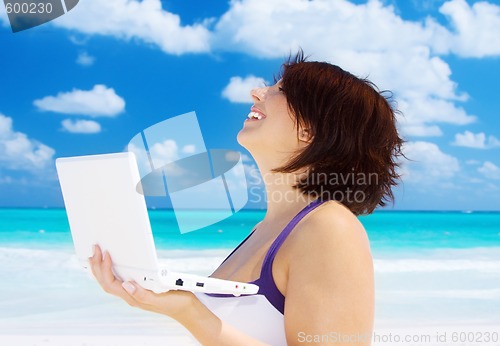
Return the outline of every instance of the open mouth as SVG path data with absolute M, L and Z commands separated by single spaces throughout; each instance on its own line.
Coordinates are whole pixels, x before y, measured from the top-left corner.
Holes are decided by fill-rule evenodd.
M 264 114 L 253 111 L 252 111 L 248 114 L 247 119 L 247 120 L 254 121 L 265 119 L 267 117 Z

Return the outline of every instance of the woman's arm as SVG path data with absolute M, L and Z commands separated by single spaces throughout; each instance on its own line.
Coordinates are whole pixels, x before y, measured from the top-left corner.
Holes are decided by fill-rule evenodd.
M 286 334 L 288 345 L 326 345 L 365 346 L 371 344 L 374 315 L 374 280 L 373 265 L 368 238 L 363 227 L 356 217 L 344 208 L 337 205 L 326 205 L 296 227 L 292 235 L 289 251 L 290 255 L 286 290 L 285 313 Z
M 328 345 L 363 346 L 370 345 L 373 321 L 374 299 L 373 265 L 367 236 L 362 226 L 352 214 L 326 206 L 299 225 L 293 233 L 290 251 L 291 257 L 288 264 L 288 278 L 285 295 L 285 326 L 288 345 Z M 221 320 L 214 314 L 190 292 L 173 290 L 165 293 L 157 294 L 132 283 L 123 283 L 114 276 L 111 269 L 112 263 L 108 253 L 103 258 L 100 248 L 96 246 L 95 254 L 90 260 L 93 274 L 104 290 L 125 300 L 129 305 L 168 316 L 178 321 L 203 345 L 265 345 L 259 341 L 243 333 Z M 340 337 L 350 339 L 347 341 L 338 341 Z M 323 338 L 318 344 L 317 337 Z
M 174 290 L 159 294 L 145 289 L 134 283 L 123 282 L 115 277 L 112 271 L 112 260 L 107 252 L 103 255 L 100 248 L 96 246 L 93 257 L 89 258 L 93 274 L 105 292 L 121 298 L 131 306 L 158 313 L 171 317 L 181 323 L 202 345 L 226 345 L 230 346 L 241 345 L 265 345 L 265 344 L 239 331 L 221 320 L 214 314 L 190 292 Z

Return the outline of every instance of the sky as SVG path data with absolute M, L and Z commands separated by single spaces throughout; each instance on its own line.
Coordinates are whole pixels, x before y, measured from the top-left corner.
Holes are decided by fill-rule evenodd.
M 500 210 L 500 35 L 500 1 L 447 0 L 355 0 L 240 0 L 207 2 L 187 0 L 160 1 L 156 0 L 82 0 L 72 11 L 50 23 L 12 34 L 4 6 L 0 3 L 0 207 L 62 207 L 63 203 L 54 163 L 58 157 L 121 152 L 138 132 L 165 119 L 191 111 L 196 111 L 206 147 L 238 150 L 242 152 L 250 186 L 257 183 L 255 161 L 235 140 L 252 105 L 248 90 L 265 82 L 271 83 L 285 57 L 301 46 L 311 60 L 326 61 L 338 65 L 360 77 L 369 77 L 381 90 L 391 90 L 402 114 L 398 117 L 398 126 L 406 141 L 403 152 L 412 160 L 401 163 L 402 183 L 395 191 L 396 201 L 388 210 Z M 247 208 L 264 207 L 262 203 L 248 203 Z

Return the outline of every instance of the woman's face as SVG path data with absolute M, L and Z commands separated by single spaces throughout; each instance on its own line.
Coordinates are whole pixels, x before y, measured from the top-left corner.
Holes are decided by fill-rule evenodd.
M 280 80 L 275 85 L 253 89 L 251 95 L 254 102 L 248 117 L 244 122 L 242 130 L 238 133 L 237 140 L 244 147 L 257 159 L 261 155 L 273 155 L 280 161 L 279 166 L 287 161 L 291 155 L 305 143 L 298 141 L 295 120 L 295 116 L 289 112 L 286 96 L 280 89 Z

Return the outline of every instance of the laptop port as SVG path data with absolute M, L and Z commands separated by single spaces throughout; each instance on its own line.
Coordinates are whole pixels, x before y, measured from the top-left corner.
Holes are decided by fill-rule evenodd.
M 178 286 L 183 286 L 183 280 L 179 278 L 179 279 L 176 280 L 175 284 Z
M 204 287 L 204 283 L 198 282 L 196 284 L 197 287 Z

